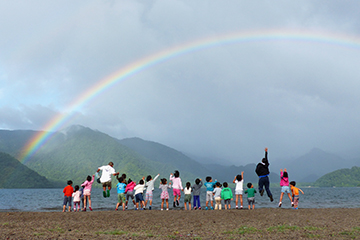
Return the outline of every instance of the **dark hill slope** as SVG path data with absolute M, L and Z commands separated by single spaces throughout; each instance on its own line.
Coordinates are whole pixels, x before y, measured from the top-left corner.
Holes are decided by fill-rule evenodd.
M 48 188 L 54 186 L 49 180 L 35 172 L 19 162 L 18 160 L 14 158 L 10 155 L 6 153 L 0 152 L 0 188 Z

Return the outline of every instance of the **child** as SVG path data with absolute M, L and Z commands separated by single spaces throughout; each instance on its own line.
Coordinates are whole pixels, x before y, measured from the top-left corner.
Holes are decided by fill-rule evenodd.
M 165 210 L 169 210 L 169 205 L 168 201 L 169 197 L 168 190 L 169 189 L 171 188 L 171 184 L 170 182 L 168 186 L 167 183 L 167 181 L 164 177 L 162 180 L 161 178 L 161 182 L 159 186 L 159 187 L 162 191 L 161 196 L 160 196 L 162 201 L 161 206 L 161 210 L 163 210 L 164 201 L 166 201 L 166 205 L 167 209 Z
M 224 187 L 221 192 L 221 199 L 224 199 L 224 203 L 225 209 L 230 209 L 231 207 L 231 200 L 233 200 L 233 196 L 232 191 L 228 186 L 228 184 L 229 183 L 225 182 L 223 184 Z M 241 199 L 242 201 L 242 198 Z
M 158 174 L 153 180 L 151 176 L 152 175 L 148 175 L 146 181 L 146 186 L 147 188 L 146 193 L 145 208 L 146 208 L 147 203 L 149 200 L 149 210 L 153 209 L 152 208 L 153 192 L 154 188 L 154 184 L 155 180 L 159 177 L 160 174 Z
M 76 185 L 75 188 L 75 190 L 72 195 L 74 206 L 74 212 L 76 211 L 80 211 L 80 205 L 81 195 L 81 191 L 79 191 L 80 187 L 79 189 L 79 185 Z M 78 207 L 76 210 L 76 205 L 78 205 Z
M 87 180 L 82 184 L 80 185 L 84 187 L 84 193 L 83 191 L 84 199 L 84 206 L 83 211 L 86 211 L 86 207 L 87 203 L 86 204 L 87 200 L 89 203 L 89 207 L 90 211 L 92 211 L 91 202 L 91 191 L 92 185 L 94 181 L 95 177 L 93 174 L 91 178 L 91 176 L 87 176 Z
M 248 183 L 247 185 L 248 189 L 246 191 L 245 189 L 245 194 L 248 194 L 248 207 L 249 211 L 251 208 L 251 204 L 252 206 L 253 211 L 255 208 L 255 195 L 256 191 L 253 186 L 252 183 Z
M 126 186 L 125 179 L 123 177 L 119 177 L 121 178 L 118 178 L 119 183 L 118 183 L 116 187 L 117 187 L 118 198 L 118 202 L 115 210 L 118 210 L 118 208 L 122 203 L 123 211 L 125 210 L 125 192 Z
M 63 212 L 65 212 L 66 206 L 68 203 L 68 211 L 71 212 L 72 196 L 74 190 L 72 186 L 73 182 L 70 180 L 66 183 L 68 184 L 63 190 L 64 195 L 63 208 Z
M 174 197 L 173 207 L 179 206 L 179 202 L 181 195 L 181 190 L 183 190 L 183 189 L 180 177 L 179 176 L 179 171 L 176 170 L 175 172 L 170 174 L 170 181 L 172 181 L 173 185 L 172 184 L 173 189 L 173 193 Z
M 299 195 L 299 191 L 303 194 L 305 193 L 299 188 L 295 187 L 296 183 L 295 181 L 291 181 L 290 183 L 291 191 L 292 191 L 293 203 L 294 209 L 298 209 Z
M 139 184 L 134 187 L 135 193 L 136 209 L 134 210 L 138 210 L 140 205 L 140 207 L 142 211 L 145 205 L 143 197 L 143 192 L 145 188 L 145 183 L 144 181 L 145 177 L 143 177 L 139 182 Z
M 209 176 L 207 178 L 206 176 L 206 181 L 204 185 L 205 186 L 207 190 L 206 197 L 206 206 L 205 210 L 208 210 L 208 206 L 209 200 L 211 203 L 211 210 L 213 210 L 213 193 L 214 187 L 217 181 L 215 179 L 215 182 L 212 182 L 212 178 L 213 177 Z
M 243 176 L 244 172 L 242 170 L 241 175 L 239 174 L 236 176 L 235 177 L 233 181 L 236 185 L 235 190 L 235 197 L 236 209 L 238 209 L 238 200 L 240 197 L 240 209 L 243 209 L 243 196 L 242 198 L 243 190 Z
M 288 193 L 287 194 L 290 200 L 292 206 L 293 204 L 292 199 L 290 195 L 290 190 L 289 185 L 288 174 L 286 170 L 285 168 L 283 173 L 282 169 L 281 168 L 280 171 L 280 180 L 281 192 L 279 204 L 278 206 L 281 207 L 282 205 L 282 201 L 284 193 Z
M 191 193 L 192 191 L 191 184 L 192 183 L 188 182 L 186 184 L 186 188 L 185 186 L 184 191 L 185 196 L 184 201 L 185 210 L 187 210 L 187 204 L 188 202 L 188 207 L 190 211 L 191 209 Z
M 97 172 L 103 171 L 102 172 L 100 179 L 101 184 L 102 182 L 103 190 L 103 195 L 106 199 L 106 197 L 110 197 L 110 191 L 112 187 L 111 182 L 111 176 L 118 176 L 119 174 L 119 172 L 116 173 L 114 167 L 113 169 L 114 164 L 113 162 L 109 162 L 109 164 L 98 168 Z M 106 191 L 106 187 L 108 188 Z
M 129 178 L 128 183 L 125 190 L 126 196 L 125 210 L 126 209 L 127 209 L 128 202 L 129 198 L 131 198 L 134 205 L 134 209 L 136 209 L 136 204 L 134 198 L 134 187 L 136 186 L 136 182 L 134 182 L 130 179 Z
M 198 209 L 201 210 L 200 199 L 200 194 L 201 188 L 203 184 L 201 179 L 197 178 L 195 181 L 195 183 L 192 187 L 193 195 L 193 206 L 195 211 L 198 207 Z
M 215 210 L 219 209 L 220 211 L 222 207 L 221 202 L 221 191 L 222 191 L 220 182 L 216 182 L 215 187 L 214 191 L 213 189 L 213 193 L 215 200 Z
M 270 175 L 269 167 L 268 154 L 268 148 L 265 148 L 265 156 L 260 163 L 258 163 L 255 171 L 259 178 L 258 183 L 259 191 L 261 196 L 263 196 L 264 190 L 264 185 L 268 196 L 269 197 L 271 202 L 273 202 L 273 198 L 269 185 L 270 187 L 269 173 Z

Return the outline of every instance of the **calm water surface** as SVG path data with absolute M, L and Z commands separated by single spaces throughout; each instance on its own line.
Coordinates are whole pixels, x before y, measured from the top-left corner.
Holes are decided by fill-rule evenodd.
M 63 194 L 61 189 L 0 189 L 0 211 L 62 211 Z M 299 208 L 356 208 L 360 207 L 360 188 L 301 188 L 305 194 L 300 196 Z M 117 202 L 117 193 L 115 188 L 111 190 L 111 194 L 110 198 L 103 198 L 102 193 L 102 189 L 94 188 L 92 191 L 92 207 L 94 211 L 114 210 Z M 280 188 L 271 188 L 275 201 L 271 203 L 265 193 L 262 198 L 258 193 L 256 196 L 256 208 L 277 208 L 280 194 Z M 157 210 L 160 209 L 160 189 L 155 189 L 153 201 L 153 209 Z M 290 208 L 290 200 L 284 195 L 282 208 Z M 200 196 L 202 208 L 205 205 L 205 194 L 206 190 L 204 187 Z M 183 195 L 180 202 L 180 207 L 175 209 L 183 209 Z M 244 207 L 247 207 L 246 197 L 244 194 Z M 133 209 L 133 204 L 129 202 L 129 209 Z M 172 207 L 172 201 L 170 197 L 170 210 Z M 235 207 L 235 201 L 232 201 L 232 207 Z M 169 193 L 172 197 L 172 191 L 170 188 Z

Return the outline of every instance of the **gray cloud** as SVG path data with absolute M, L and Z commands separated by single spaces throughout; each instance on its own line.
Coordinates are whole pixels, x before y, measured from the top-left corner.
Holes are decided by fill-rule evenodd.
M 263 146 L 272 149 L 273 157 L 284 157 L 303 153 L 314 147 L 335 151 L 356 147 L 358 114 L 358 81 L 360 74 L 357 66 L 359 47 L 342 44 L 329 44 L 325 42 L 297 41 L 262 41 L 256 42 L 225 44 L 188 53 L 155 65 L 118 83 L 79 109 L 67 124 L 82 124 L 119 138 L 136 136 L 166 144 L 185 152 L 201 156 L 223 158 L 240 163 L 252 162 L 262 155 Z M 0 127 L 8 129 L 40 129 L 57 114 L 66 111 L 68 106 L 80 95 L 96 83 L 129 64 L 168 48 L 201 39 L 238 32 L 261 31 L 272 29 L 297 32 L 310 31 L 326 37 L 331 35 L 341 39 L 354 37 L 358 45 L 359 3 L 338 1 L 303 1 L 296 3 L 289 1 L 263 2 L 235 1 L 218 2 L 210 1 L 140 1 L 74 2 L 70 1 L 52 2 L 35 1 L 27 2 L 8 1 L 0 3 L 1 32 L 0 49 Z

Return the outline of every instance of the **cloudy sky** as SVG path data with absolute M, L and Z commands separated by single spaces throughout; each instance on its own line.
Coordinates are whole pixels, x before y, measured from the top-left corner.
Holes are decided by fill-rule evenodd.
M 9 1 L 1 0 L 0 5 L 0 129 L 13 129 L 52 130 L 44 128 L 58 116 L 71 116 L 60 127 L 78 124 L 102 131 L 116 138 L 137 137 L 162 143 L 181 151 L 199 156 L 219 158 L 239 164 L 256 161 L 262 157 L 264 147 L 268 146 L 273 158 L 281 158 L 304 154 L 314 147 L 333 152 L 342 151 L 359 147 L 360 57 L 360 2 L 356 1 L 194 1 L 90 1 Z M 149 57 L 178 47 L 183 52 L 152 65 L 126 78 L 122 79 L 84 104 L 74 105 L 79 97 L 116 72 Z M 186 50 L 192 43 L 205 44 L 209 39 L 218 40 L 216 44 L 200 48 Z M 254 36 L 247 41 L 240 37 L 231 42 L 222 41 L 226 36 Z

